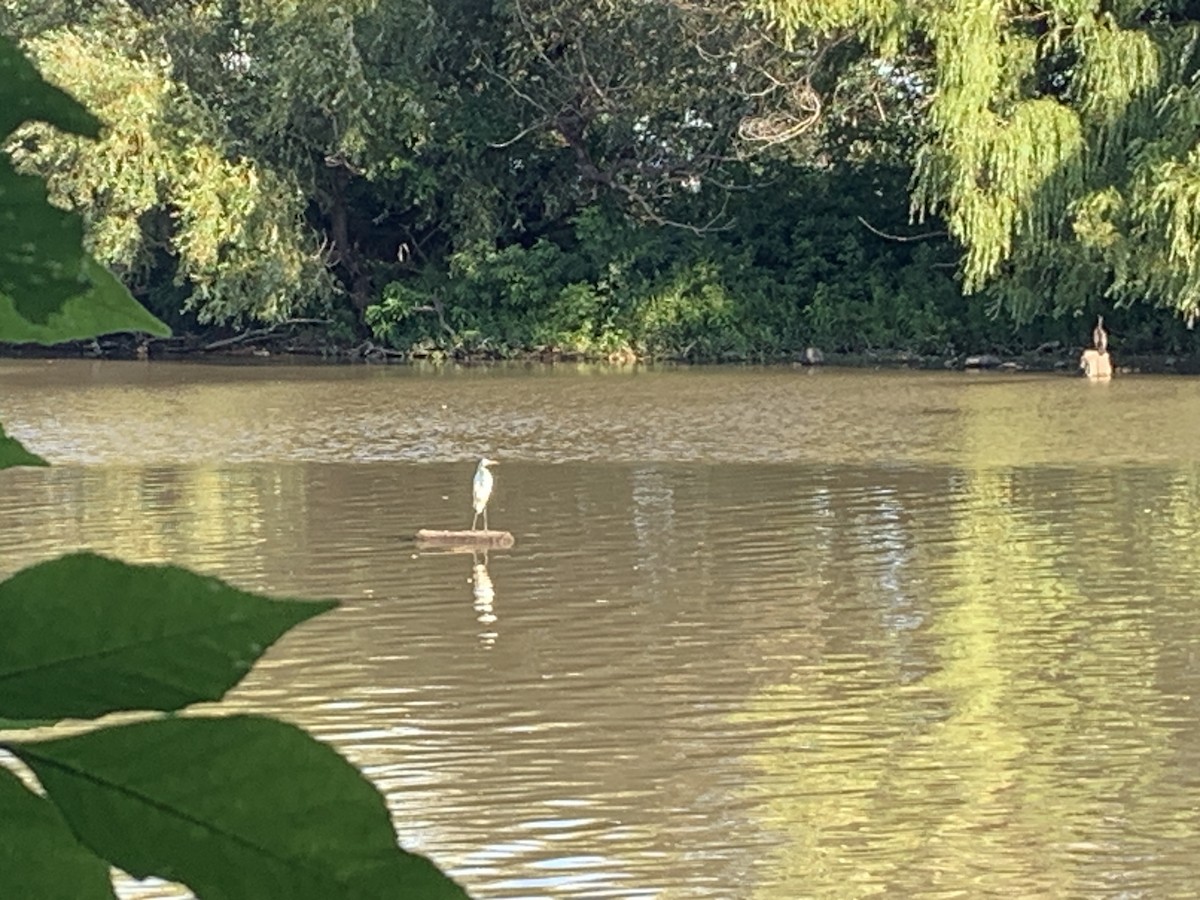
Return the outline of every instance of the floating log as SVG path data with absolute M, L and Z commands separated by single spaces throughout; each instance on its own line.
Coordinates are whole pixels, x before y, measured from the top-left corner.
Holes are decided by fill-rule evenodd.
M 1108 353 L 1099 351 L 1095 349 L 1088 349 L 1083 352 L 1080 362 L 1080 367 L 1089 379 L 1096 380 L 1106 380 L 1111 378 L 1113 373 L 1111 361 Z
M 448 548 L 464 548 L 472 550 L 495 548 L 506 549 L 513 547 L 516 539 L 510 532 L 493 530 L 443 530 L 421 529 L 416 534 L 417 543 Z

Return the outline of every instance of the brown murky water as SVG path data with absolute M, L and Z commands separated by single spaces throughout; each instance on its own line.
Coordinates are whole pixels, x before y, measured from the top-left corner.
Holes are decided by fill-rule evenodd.
M 480 898 L 1101 897 L 1194 897 L 1200 860 L 1200 381 L 1144 377 L 1093 385 L 1065 377 L 735 369 L 671 371 L 522 368 L 424 371 L 396 368 L 242 367 L 62 362 L 0 362 L 0 421 L 57 466 L 0 475 L 0 574 L 84 545 L 134 561 L 178 561 L 255 590 L 344 600 L 341 608 L 290 633 L 227 700 L 227 707 L 282 715 L 337 745 L 388 794 L 403 844 L 429 854 Z M 474 456 L 500 458 L 490 522 L 517 534 L 517 548 L 483 558 L 418 553 L 403 539 L 420 527 L 465 527 Z M 126 896 L 161 896 L 162 888 L 125 886 Z

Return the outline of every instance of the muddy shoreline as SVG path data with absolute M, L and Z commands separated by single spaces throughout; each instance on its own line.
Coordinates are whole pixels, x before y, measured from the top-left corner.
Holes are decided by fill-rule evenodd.
M 798 367 L 899 368 L 930 370 L 980 370 L 1006 372 L 1059 372 L 1079 375 L 1079 360 L 1083 347 L 1046 346 L 1019 354 L 992 354 L 926 355 L 897 351 L 872 351 L 860 353 L 814 353 L 813 349 L 771 357 L 731 357 L 712 359 L 688 359 L 668 356 L 641 358 L 633 354 L 613 357 L 595 356 L 538 348 L 513 354 L 424 351 L 397 351 L 371 342 L 341 343 L 310 333 L 264 333 L 260 331 L 220 337 L 202 334 L 184 334 L 165 339 L 148 339 L 133 335 L 116 335 L 49 346 L 0 343 L 0 358 L 27 358 L 36 359 L 81 358 L 125 360 L 170 360 L 227 362 L 276 361 L 349 364 L 378 364 L 424 362 L 459 364 L 481 364 L 493 362 L 590 362 L 620 365 L 643 364 L 708 365 L 716 364 L 793 365 Z M 1117 374 L 1200 374 L 1200 356 L 1142 355 L 1123 356 L 1116 347 L 1113 353 Z

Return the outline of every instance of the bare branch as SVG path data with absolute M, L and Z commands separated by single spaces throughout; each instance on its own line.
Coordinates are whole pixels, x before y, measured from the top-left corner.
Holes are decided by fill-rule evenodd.
M 498 70 L 485 64 L 484 67 L 487 72 L 503 81 L 506 85 L 515 95 L 541 111 L 549 116 L 550 112 L 546 106 L 523 91 L 508 77 Z
M 458 335 L 451 326 L 447 323 L 444 312 L 444 305 L 440 298 L 434 297 L 430 297 L 430 302 L 426 305 L 412 308 L 414 312 L 431 312 L 436 314 L 440 327 L 448 334 L 452 341 L 458 343 Z
M 489 142 L 487 146 L 494 149 L 504 149 L 517 143 L 526 137 L 530 134 L 542 129 L 549 127 L 550 123 L 548 120 L 540 120 L 523 129 L 511 138 L 501 142 Z
M 329 325 L 331 320 L 316 318 L 295 318 L 285 320 L 274 324 L 268 327 L 249 330 L 233 337 L 222 339 L 208 343 L 199 349 L 204 352 L 211 351 L 270 336 L 283 328 L 298 325 Z
M 911 236 L 904 236 L 889 234 L 878 229 L 869 223 L 866 219 L 861 216 L 857 216 L 858 221 L 871 232 L 882 238 L 893 241 L 900 242 L 912 242 L 944 236 L 948 233 L 943 230 L 933 231 Z
M 808 131 L 819 122 L 823 110 L 819 94 L 808 85 L 793 85 L 791 90 L 798 101 L 797 105 L 807 114 L 802 117 L 788 112 L 777 112 L 762 116 L 744 118 L 738 127 L 738 136 L 744 140 L 771 146 L 791 141 Z

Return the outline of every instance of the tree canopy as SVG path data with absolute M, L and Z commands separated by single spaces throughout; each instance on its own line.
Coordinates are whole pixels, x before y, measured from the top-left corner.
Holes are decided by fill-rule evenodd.
M 968 292 L 986 288 L 1001 307 L 1024 317 L 1048 306 L 1075 311 L 1100 295 L 1125 304 L 1146 302 L 1174 309 L 1191 323 L 1200 313 L 1200 205 L 1200 160 L 1195 151 L 1200 108 L 1195 83 L 1199 8 L 1187 2 L 1102 2 L 1074 0 L 1012 4 L 981 0 L 919 5 L 898 0 L 762 0 L 767 11 L 789 34 L 826 33 L 856 34 L 884 64 L 920 62 L 922 137 L 915 156 L 913 208 L 917 216 L 944 214 L 950 233 L 964 245 L 962 280 Z
M 107 126 L 98 144 L 36 126 L 17 133 L 9 148 L 20 169 L 47 177 L 53 198 L 83 213 L 90 249 L 166 321 L 232 323 L 314 316 L 401 347 L 498 352 L 534 349 L 717 357 L 778 353 L 806 345 L 978 350 L 1020 341 L 1012 323 L 1030 323 L 1029 340 L 1072 339 L 1059 322 L 1104 306 L 1130 307 L 1128 328 L 1181 340 L 1163 316 L 1190 323 L 1200 311 L 1196 163 L 1195 18 L 1188 4 L 961 0 L 939 5 L 887 0 L 719 0 L 711 3 L 532 0 L 321 4 L 166 0 L 0 0 L 0 29 L 19 36 L 50 79 L 82 97 Z
M 34 564 L 0 582 L 0 751 L 0 895 L 114 899 L 110 869 L 175 880 L 206 896 L 366 897 L 415 896 L 464 900 L 466 893 L 425 858 L 399 849 L 385 800 L 375 787 L 331 748 L 296 728 L 260 716 L 166 717 L 202 701 L 217 701 L 244 677 L 252 663 L 288 629 L 337 605 L 334 601 L 297 603 L 257 596 L 175 566 L 138 566 L 83 551 Z M 0 340 L 46 342 L 129 331 L 168 336 L 170 329 L 141 307 L 83 248 L 80 216 L 49 205 L 41 178 L 15 172 L 5 155 L 0 158 Z M 9 38 L 0 37 L 0 140 L 26 122 L 40 122 L 81 137 L 97 137 L 100 122 L 71 96 L 46 81 Z M 0 470 L 49 464 L 0 429 Z M 75 721 L 71 736 L 55 739 L 37 731 L 65 718 Z M 127 716 L 116 728 L 96 718 L 117 711 Z

